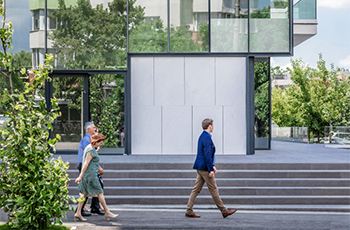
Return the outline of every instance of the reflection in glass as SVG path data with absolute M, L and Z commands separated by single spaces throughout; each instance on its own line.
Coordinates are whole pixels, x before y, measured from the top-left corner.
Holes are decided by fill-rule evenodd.
M 106 136 L 106 139 L 103 144 L 101 151 L 106 147 L 111 148 L 117 148 L 119 147 L 124 148 L 125 144 L 125 139 L 123 138 L 124 120 L 124 75 L 91 75 L 89 80 L 90 82 L 90 111 L 91 117 L 95 124 L 98 128 L 99 132 Z M 120 153 L 124 153 L 122 150 Z
M 255 88 L 254 92 L 255 108 L 255 118 L 254 129 L 256 148 L 263 149 L 269 148 L 269 144 L 270 110 L 270 103 L 269 96 L 270 86 L 269 75 L 270 77 L 269 68 L 269 62 L 265 61 L 261 62 L 255 61 L 254 65 L 255 79 L 254 77 L 255 83 L 254 81 Z
M 299 0 L 294 4 L 293 9 L 293 13 L 294 19 L 316 19 L 316 0 Z
M 133 5 L 129 6 L 129 53 L 160 53 L 167 52 L 168 43 L 167 26 L 167 0 L 139 0 Z M 134 8 L 134 12 L 130 11 Z M 130 0 L 129 4 L 133 2 Z
M 104 1 L 106 0 L 81 0 L 74 3 L 64 3 L 67 1 L 59 1 L 58 7 L 49 12 L 49 27 L 57 27 L 51 31 L 53 32 L 48 34 L 48 39 L 53 40 L 53 47 L 57 54 L 57 68 L 66 69 L 115 69 L 126 68 L 126 1 L 122 3 L 116 0 Z M 137 19 L 138 14 L 132 6 L 130 12 L 134 12 Z M 131 23 L 135 19 L 131 16 Z
M 250 45 L 250 52 L 289 52 L 289 0 L 250 0 L 250 10 L 251 14 L 250 25 L 250 34 L 251 38 Z
M 209 47 L 208 44 L 208 0 L 170 0 L 170 52 L 208 52 Z
M 83 89 L 83 78 L 65 77 L 63 78 L 53 78 L 53 96 L 59 100 L 59 104 L 61 116 L 56 119 L 53 124 L 53 135 L 59 134 L 61 136 L 61 140 L 56 146 L 57 150 L 66 149 L 78 149 L 79 143 L 82 137 L 82 130 L 83 124 L 81 124 L 82 120 L 82 101 L 81 93 Z
M 248 0 L 211 0 L 211 52 L 248 52 L 248 33 L 247 35 L 248 27 Z

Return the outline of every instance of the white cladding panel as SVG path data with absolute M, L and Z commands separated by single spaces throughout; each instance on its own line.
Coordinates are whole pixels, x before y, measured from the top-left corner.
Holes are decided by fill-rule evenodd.
M 246 154 L 246 57 L 240 57 L 132 57 L 131 62 L 131 140 L 131 153 L 136 154 L 196 154 L 198 138 L 202 131 L 201 123 L 204 118 L 212 118 L 214 122 L 213 140 L 216 147 L 216 154 Z
M 223 125 L 225 127 L 223 131 L 223 150 L 224 154 L 246 154 L 246 113 L 245 106 L 225 106 L 223 112 L 224 116 Z
M 154 105 L 154 91 L 153 62 L 153 58 L 131 58 L 131 71 L 132 75 L 131 80 L 131 106 L 140 105 Z
M 132 153 L 139 154 L 161 154 L 161 106 L 132 106 L 131 127 L 132 125 L 132 141 L 131 143 Z
M 210 118 L 214 120 L 214 129 L 212 135 L 212 139 L 216 148 L 216 154 L 221 154 L 222 152 L 222 129 L 223 131 L 222 122 L 222 107 L 220 106 L 194 106 L 193 109 L 193 153 L 197 154 L 197 149 L 198 139 L 200 135 L 203 131 L 202 126 L 202 121 L 206 118 Z
M 192 106 L 162 106 L 162 144 L 163 142 L 162 152 L 168 154 L 192 154 Z
M 193 58 L 185 58 L 185 99 L 186 105 L 210 105 L 214 106 L 215 102 L 215 71 L 214 64 L 215 58 L 209 58 L 195 57 Z
M 245 58 L 225 58 L 218 57 L 216 60 L 216 105 L 220 105 L 225 106 L 229 105 L 240 106 L 245 106 L 246 100 L 246 94 L 245 96 L 246 88 L 246 83 L 245 79 L 246 65 L 245 66 L 246 61 Z
M 184 105 L 184 58 L 155 58 L 155 74 L 154 72 L 155 78 L 155 105 Z M 171 69 L 168 68 L 171 66 Z

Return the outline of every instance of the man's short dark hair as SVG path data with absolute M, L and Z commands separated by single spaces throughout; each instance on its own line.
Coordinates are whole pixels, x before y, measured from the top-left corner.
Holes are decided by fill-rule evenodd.
M 202 121 L 202 127 L 204 131 L 206 129 L 210 126 L 208 125 L 213 125 L 213 119 L 211 119 L 207 118 Z

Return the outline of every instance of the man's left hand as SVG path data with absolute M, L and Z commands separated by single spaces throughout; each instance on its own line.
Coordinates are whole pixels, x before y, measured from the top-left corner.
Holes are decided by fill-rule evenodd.
M 217 170 L 215 166 L 213 166 L 214 172 L 215 175 L 217 172 Z

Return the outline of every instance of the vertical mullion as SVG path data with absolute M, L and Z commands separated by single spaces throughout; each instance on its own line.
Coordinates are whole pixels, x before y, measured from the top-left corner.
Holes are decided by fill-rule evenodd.
M 45 24 L 45 49 L 44 47 L 45 51 L 43 52 L 45 52 L 44 56 L 44 60 L 45 60 L 47 52 L 47 23 L 48 25 L 47 18 L 47 0 L 45 0 L 44 16 Z M 40 16 L 39 17 L 40 19 Z
M 170 53 L 170 0 L 167 0 L 167 27 L 168 25 L 167 32 L 167 52 Z
M 84 94 L 83 103 L 83 107 L 84 115 L 83 113 L 84 124 L 90 120 L 90 116 L 89 99 L 89 74 L 87 74 L 81 77 L 83 77 L 83 88 Z
M 208 45 L 209 53 L 211 53 L 211 6 L 210 1 L 212 0 L 208 0 L 208 21 L 209 19 L 208 26 L 208 40 L 209 38 Z
M 127 53 L 129 53 L 129 0 L 127 0 L 127 23 L 126 27 L 127 31 Z
M 248 53 L 250 53 L 250 0 L 248 0 Z
M 290 50 L 289 50 L 293 57 L 294 51 L 293 46 L 294 48 L 293 33 L 294 29 L 293 28 L 293 21 L 294 17 L 293 12 L 293 1 L 291 0 L 289 0 L 289 6 L 290 4 L 289 11 L 289 41 L 290 47 L 289 45 Z
M 268 115 L 269 123 L 269 136 L 268 149 L 271 150 L 271 136 L 272 132 L 271 129 L 272 125 L 271 122 L 272 124 L 271 109 L 271 72 L 270 68 L 271 64 L 271 57 L 268 57 L 268 70 L 269 86 L 268 96 L 269 98 L 269 117 Z

